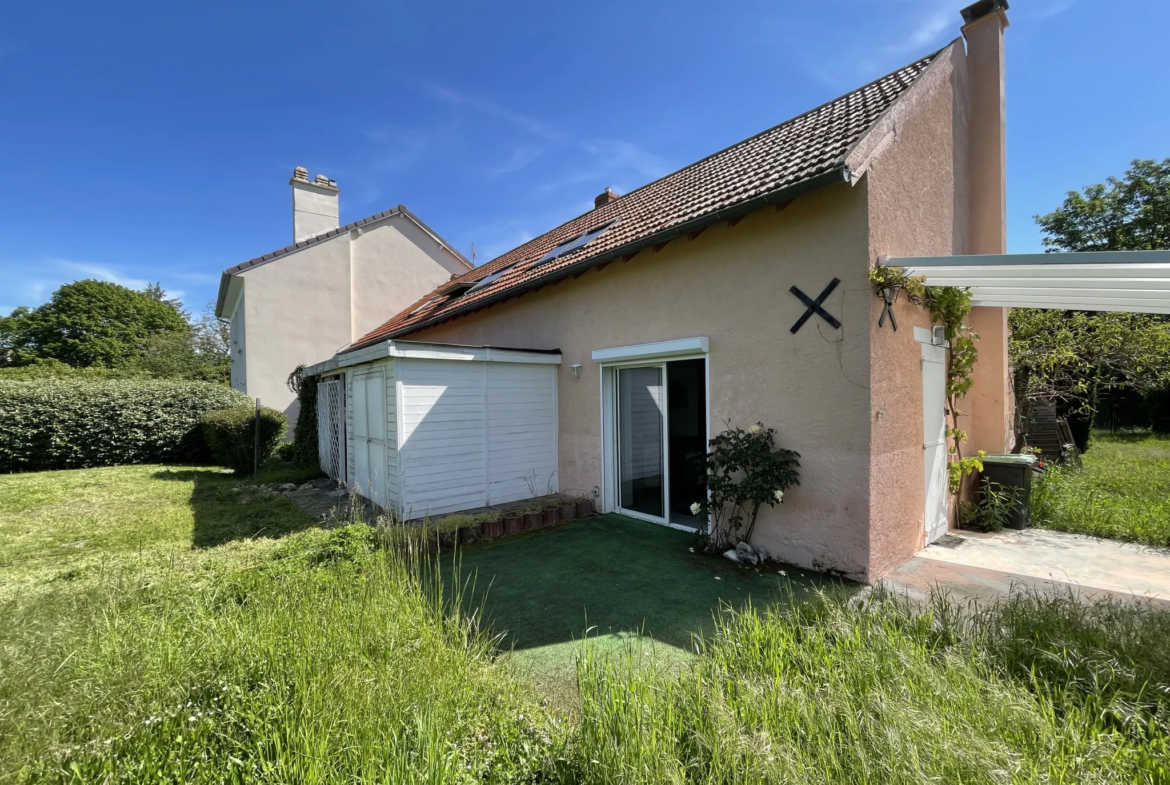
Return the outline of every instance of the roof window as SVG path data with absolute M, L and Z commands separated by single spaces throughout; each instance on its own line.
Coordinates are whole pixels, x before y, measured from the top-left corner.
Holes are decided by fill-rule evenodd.
M 507 265 L 477 281 L 466 293 L 470 293 L 486 287 L 498 280 L 517 265 L 525 259 L 521 259 L 517 261 Z
M 538 260 L 530 269 L 534 269 L 538 267 L 575 251 L 594 240 L 612 226 L 614 222 L 611 221 L 588 231 L 581 235 L 555 247 Z

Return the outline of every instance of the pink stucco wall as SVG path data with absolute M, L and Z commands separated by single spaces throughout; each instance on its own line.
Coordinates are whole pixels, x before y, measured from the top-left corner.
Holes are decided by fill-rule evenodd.
M 600 367 L 590 359 L 593 350 L 699 336 L 710 338 L 710 413 L 713 433 L 727 420 L 745 426 L 758 420 L 777 430 L 779 444 L 802 453 L 802 486 L 789 492 L 784 504 L 762 514 L 754 540 L 786 560 L 807 567 L 865 578 L 869 556 L 869 317 L 867 205 L 865 184 L 838 186 L 797 199 L 782 211 L 767 207 L 732 226 L 720 223 L 693 240 L 680 238 L 658 252 L 644 251 L 628 262 L 616 261 L 602 269 L 414 335 L 409 339 L 550 349 L 558 348 L 564 353 L 560 381 L 560 484 L 563 489 L 588 489 L 601 483 Z M 806 309 L 788 290 L 794 284 L 814 298 L 834 276 L 842 281 L 825 306 L 844 324 L 839 331 L 814 318 L 795 336 L 788 329 Z M 580 379 L 572 378 L 569 369 L 574 362 L 584 365 Z
M 953 45 L 895 108 L 896 140 L 869 168 L 870 260 L 880 257 L 960 254 L 966 252 L 968 211 L 966 150 L 967 122 L 965 96 L 966 64 L 962 44 Z M 869 579 L 877 578 L 895 568 L 924 544 L 923 400 L 920 344 L 915 340 L 914 326 L 931 327 L 929 313 L 900 299 L 896 312 L 899 329 L 877 326 L 883 303 L 875 296 L 871 302 L 871 470 L 869 479 L 871 504 Z

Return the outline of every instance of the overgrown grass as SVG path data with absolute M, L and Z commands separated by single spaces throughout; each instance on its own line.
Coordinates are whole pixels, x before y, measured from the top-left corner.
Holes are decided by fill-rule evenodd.
M 419 782 L 676 783 L 1170 782 L 1170 611 L 1152 605 L 1019 595 L 992 607 L 961 608 L 940 598 L 924 612 L 885 597 L 858 604 L 828 596 L 762 608 L 727 609 L 695 658 L 658 669 L 635 649 L 623 660 L 586 654 L 578 669 L 581 700 L 576 712 L 560 714 L 541 706 L 519 675 L 497 657 L 491 632 L 481 629 L 476 608 L 449 596 L 401 540 L 360 525 L 315 528 L 275 499 L 244 488 L 232 477 L 134 469 L 0 477 L 0 578 L 6 581 L 0 611 L 0 782 Z M 75 579 L 45 578 L 76 557 L 56 540 L 77 535 L 72 519 L 79 510 L 92 517 L 105 566 Z M 197 544 L 197 526 L 213 527 L 215 544 Z
M 1032 521 L 1037 527 L 1134 542 L 1161 547 L 1170 547 L 1170 437 L 1139 433 L 1114 435 L 1098 432 L 1093 435 L 1092 447 L 1083 456 L 1084 468 L 1060 468 L 1050 471 L 1034 487 L 1032 497 Z
M 1170 663 L 1164 643 L 1170 633 L 1170 612 L 1105 603 L 1086 608 L 1071 598 L 1021 596 L 1003 604 L 964 613 L 942 598 L 922 614 L 888 597 L 860 609 L 828 599 L 784 608 L 731 612 L 722 619 L 705 652 L 684 676 L 669 678 L 623 663 L 583 661 L 580 670 L 584 703 L 577 740 L 580 781 L 612 783 L 694 782 L 849 783 L 1166 782 L 1170 775 L 1168 754 Z

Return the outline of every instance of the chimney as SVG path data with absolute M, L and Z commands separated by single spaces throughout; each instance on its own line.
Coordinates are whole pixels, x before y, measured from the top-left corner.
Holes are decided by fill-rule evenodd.
M 970 216 L 970 246 L 966 252 L 973 254 L 1001 254 L 1006 252 L 1005 114 L 1004 69 L 1004 31 L 1009 23 L 1005 12 L 1008 8 L 1008 0 L 980 0 L 961 11 L 964 22 L 962 32 L 967 42 L 967 59 L 969 87 L 968 114 L 968 149 Z
M 293 225 L 294 243 L 301 241 L 337 228 L 339 224 L 338 188 L 336 182 L 319 173 L 313 181 L 308 180 L 308 171 L 303 167 L 297 166 L 289 182 L 292 187 L 293 203 Z
M 620 196 L 607 187 L 604 192 L 595 197 L 595 209 L 618 199 Z
M 968 195 L 969 201 L 968 254 L 1006 254 L 1005 112 L 1004 69 L 1004 31 L 1009 24 L 1006 15 L 1008 0 L 980 0 L 961 11 L 964 22 L 962 32 L 967 42 L 968 110 Z M 960 424 L 968 433 L 970 448 L 991 453 L 1010 452 L 1014 442 L 1015 406 L 1013 388 L 1009 367 L 1007 307 L 975 307 L 969 317 L 970 328 L 979 335 L 979 357 L 972 370 L 973 387 L 966 400 L 967 414 L 960 418 Z

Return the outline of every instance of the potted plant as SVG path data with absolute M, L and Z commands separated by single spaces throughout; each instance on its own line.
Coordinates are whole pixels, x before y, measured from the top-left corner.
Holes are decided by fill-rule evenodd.
M 575 505 L 577 518 L 585 518 L 591 516 L 594 512 L 594 503 L 592 497 L 585 495 L 581 495 L 576 500 Z
M 575 500 L 571 499 L 562 500 L 558 503 L 559 507 L 559 519 L 562 523 L 574 520 L 576 516 L 576 505 Z
M 539 528 L 543 522 L 543 513 L 539 506 L 528 507 L 523 511 L 524 529 L 529 530 Z
M 505 529 L 505 534 L 510 535 L 518 533 L 526 529 L 527 525 L 525 518 L 524 511 L 515 511 L 507 514 L 504 519 Z
M 552 526 L 559 522 L 560 512 L 560 501 L 553 501 L 545 504 L 542 511 L 543 521 L 543 526 Z

